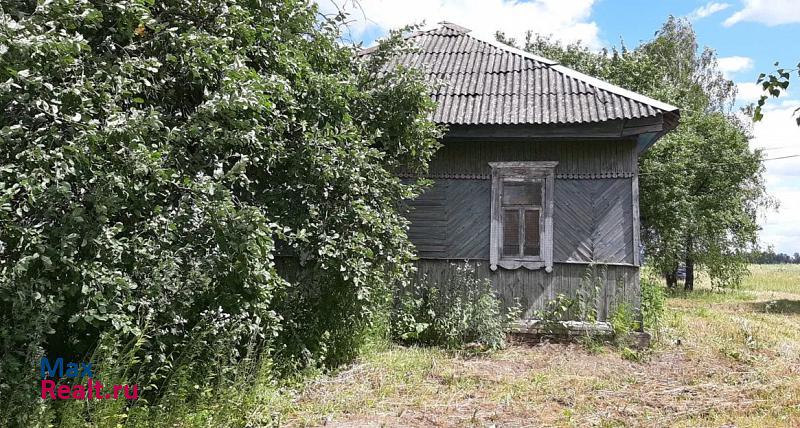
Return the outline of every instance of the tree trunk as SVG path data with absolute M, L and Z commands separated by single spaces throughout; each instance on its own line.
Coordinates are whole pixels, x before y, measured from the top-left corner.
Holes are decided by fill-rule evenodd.
M 694 287 L 694 261 L 691 257 L 687 257 L 685 263 L 685 274 L 686 276 L 684 288 L 687 291 L 693 291 Z
M 693 291 L 694 287 L 694 270 L 693 247 L 693 240 L 690 234 L 686 240 L 685 272 L 685 278 L 684 291 Z
M 665 273 L 665 276 L 666 284 L 669 289 L 673 289 L 677 287 L 677 274 L 675 270 L 673 269 L 672 271 Z

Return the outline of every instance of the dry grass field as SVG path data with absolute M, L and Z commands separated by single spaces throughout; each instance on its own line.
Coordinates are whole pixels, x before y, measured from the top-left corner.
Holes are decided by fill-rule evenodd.
M 264 410 L 280 416 L 282 426 L 439 426 L 443 427 L 488 426 L 526 427 L 531 426 L 680 426 L 757 427 L 800 426 L 800 266 L 753 266 L 741 290 L 720 292 L 702 288 L 692 294 L 671 296 L 660 331 L 651 351 L 633 355 L 610 346 L 578 344 L 516 344 L 503 351 L 481 356 L 456 354 L 434 349 L 392 347 L 369 353 L 361 361 L 333 375 L 313 382 L 292 398 L 266 402 Z

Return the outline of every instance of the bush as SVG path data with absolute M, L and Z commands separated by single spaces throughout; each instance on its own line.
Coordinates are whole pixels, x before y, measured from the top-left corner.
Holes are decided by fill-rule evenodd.
M 396 210 L 400 201 L 414 196 L 419 185 L 402 183 L 393 170 L 424 170 L 437 145 L 438 129 L 426 118 L 433 105 L 422 77 L 415 71 L 397 69 L 378 74 L 383 56 L 357 61 L 354 50 L 340 43 L 337 22 L 320 19 L 314 7 L 304 0 L 242 1 L 57 1 L 4 3 L 0 15 L 0 166 L 0 394 L 0 421 L 12 415 L 21 426 L 34 424 L 36 365 L 41 355 L 82 361 L 101 351 L 113 356 L 106 368 L 119 365 L 125 382 L 142 384 L 145 400 L 154 406 L 175 381 L 204 388 L 235 376 L 244 355 L 256 355 L 287 369 L 336 364 L 353 356 L 378 309 L 389 299 L 390 290 L 407 279 L 414 250 L 405 233 L 407 223 Z M 297 275 L 289 275 L 273 262 L 280 254 L 297 261 Z M 381 52 L 400 45 L 396 34 Z M 130 367 L 118 359 L 133 351 Z M 184 398 L 190 401 L 199 394 L 189 389 Z
M 518 305 L 510 308 L 503 308 L 502 302 L 493 290 L 489 279 L 477 277 L 473 267 L 467 263 L 452 267 L 453 275 L 444 283 L 430 284 L 425 277 L 419 282 L 400 288 L 395 292 L 392 316 L 392 335 L 394 339 L 404 343 L 415 343 L 441 346 L 449 348 L 462 348 L 466 345 L 476 343 L 485 348 L 496 349 L 504 347 L 509 323 L 518 320 L 521 311 Z

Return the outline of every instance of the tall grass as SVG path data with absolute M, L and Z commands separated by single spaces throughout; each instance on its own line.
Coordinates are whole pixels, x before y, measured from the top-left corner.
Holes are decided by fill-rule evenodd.
M 796 294 L 800 294 L 800 265 L 781 264 L 775 265 L 751 265 L 749 268 L 750 274 L 744 278 L 742 289 L 753 291 L 761 291 L 782 292 Z

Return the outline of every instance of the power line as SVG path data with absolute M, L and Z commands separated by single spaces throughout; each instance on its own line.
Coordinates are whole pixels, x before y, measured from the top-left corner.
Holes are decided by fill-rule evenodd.
M 761 161 L 767 161 L 787 159 L 800 157 L 800 154 L 792 154 L 794 155 L 781 156 L 777 157 L 767 158 L 761 159 Z M 734 166 L 743 163 L 741 162 L 718 162 L 716 163 L 709 163 L 704 165 L 711 166 L 726 166 L 730 165 Z M 648 173 L 641 173 L 638 175 L 643 176 L 657 174 L 659 172 L 652 172 Z
M 754 149 L 761 150 L 778 150 L 791 149 L 795 149 L 798 147 L 795 145 L 791 146 L 787 146 L 769 147 L 753 147 Z
M 800 154 L 794 154 L 796 155 L 790 155 L 778 157 L 761 159 L 764 161 L 777 160 L 791 158 L 800 157 Z

